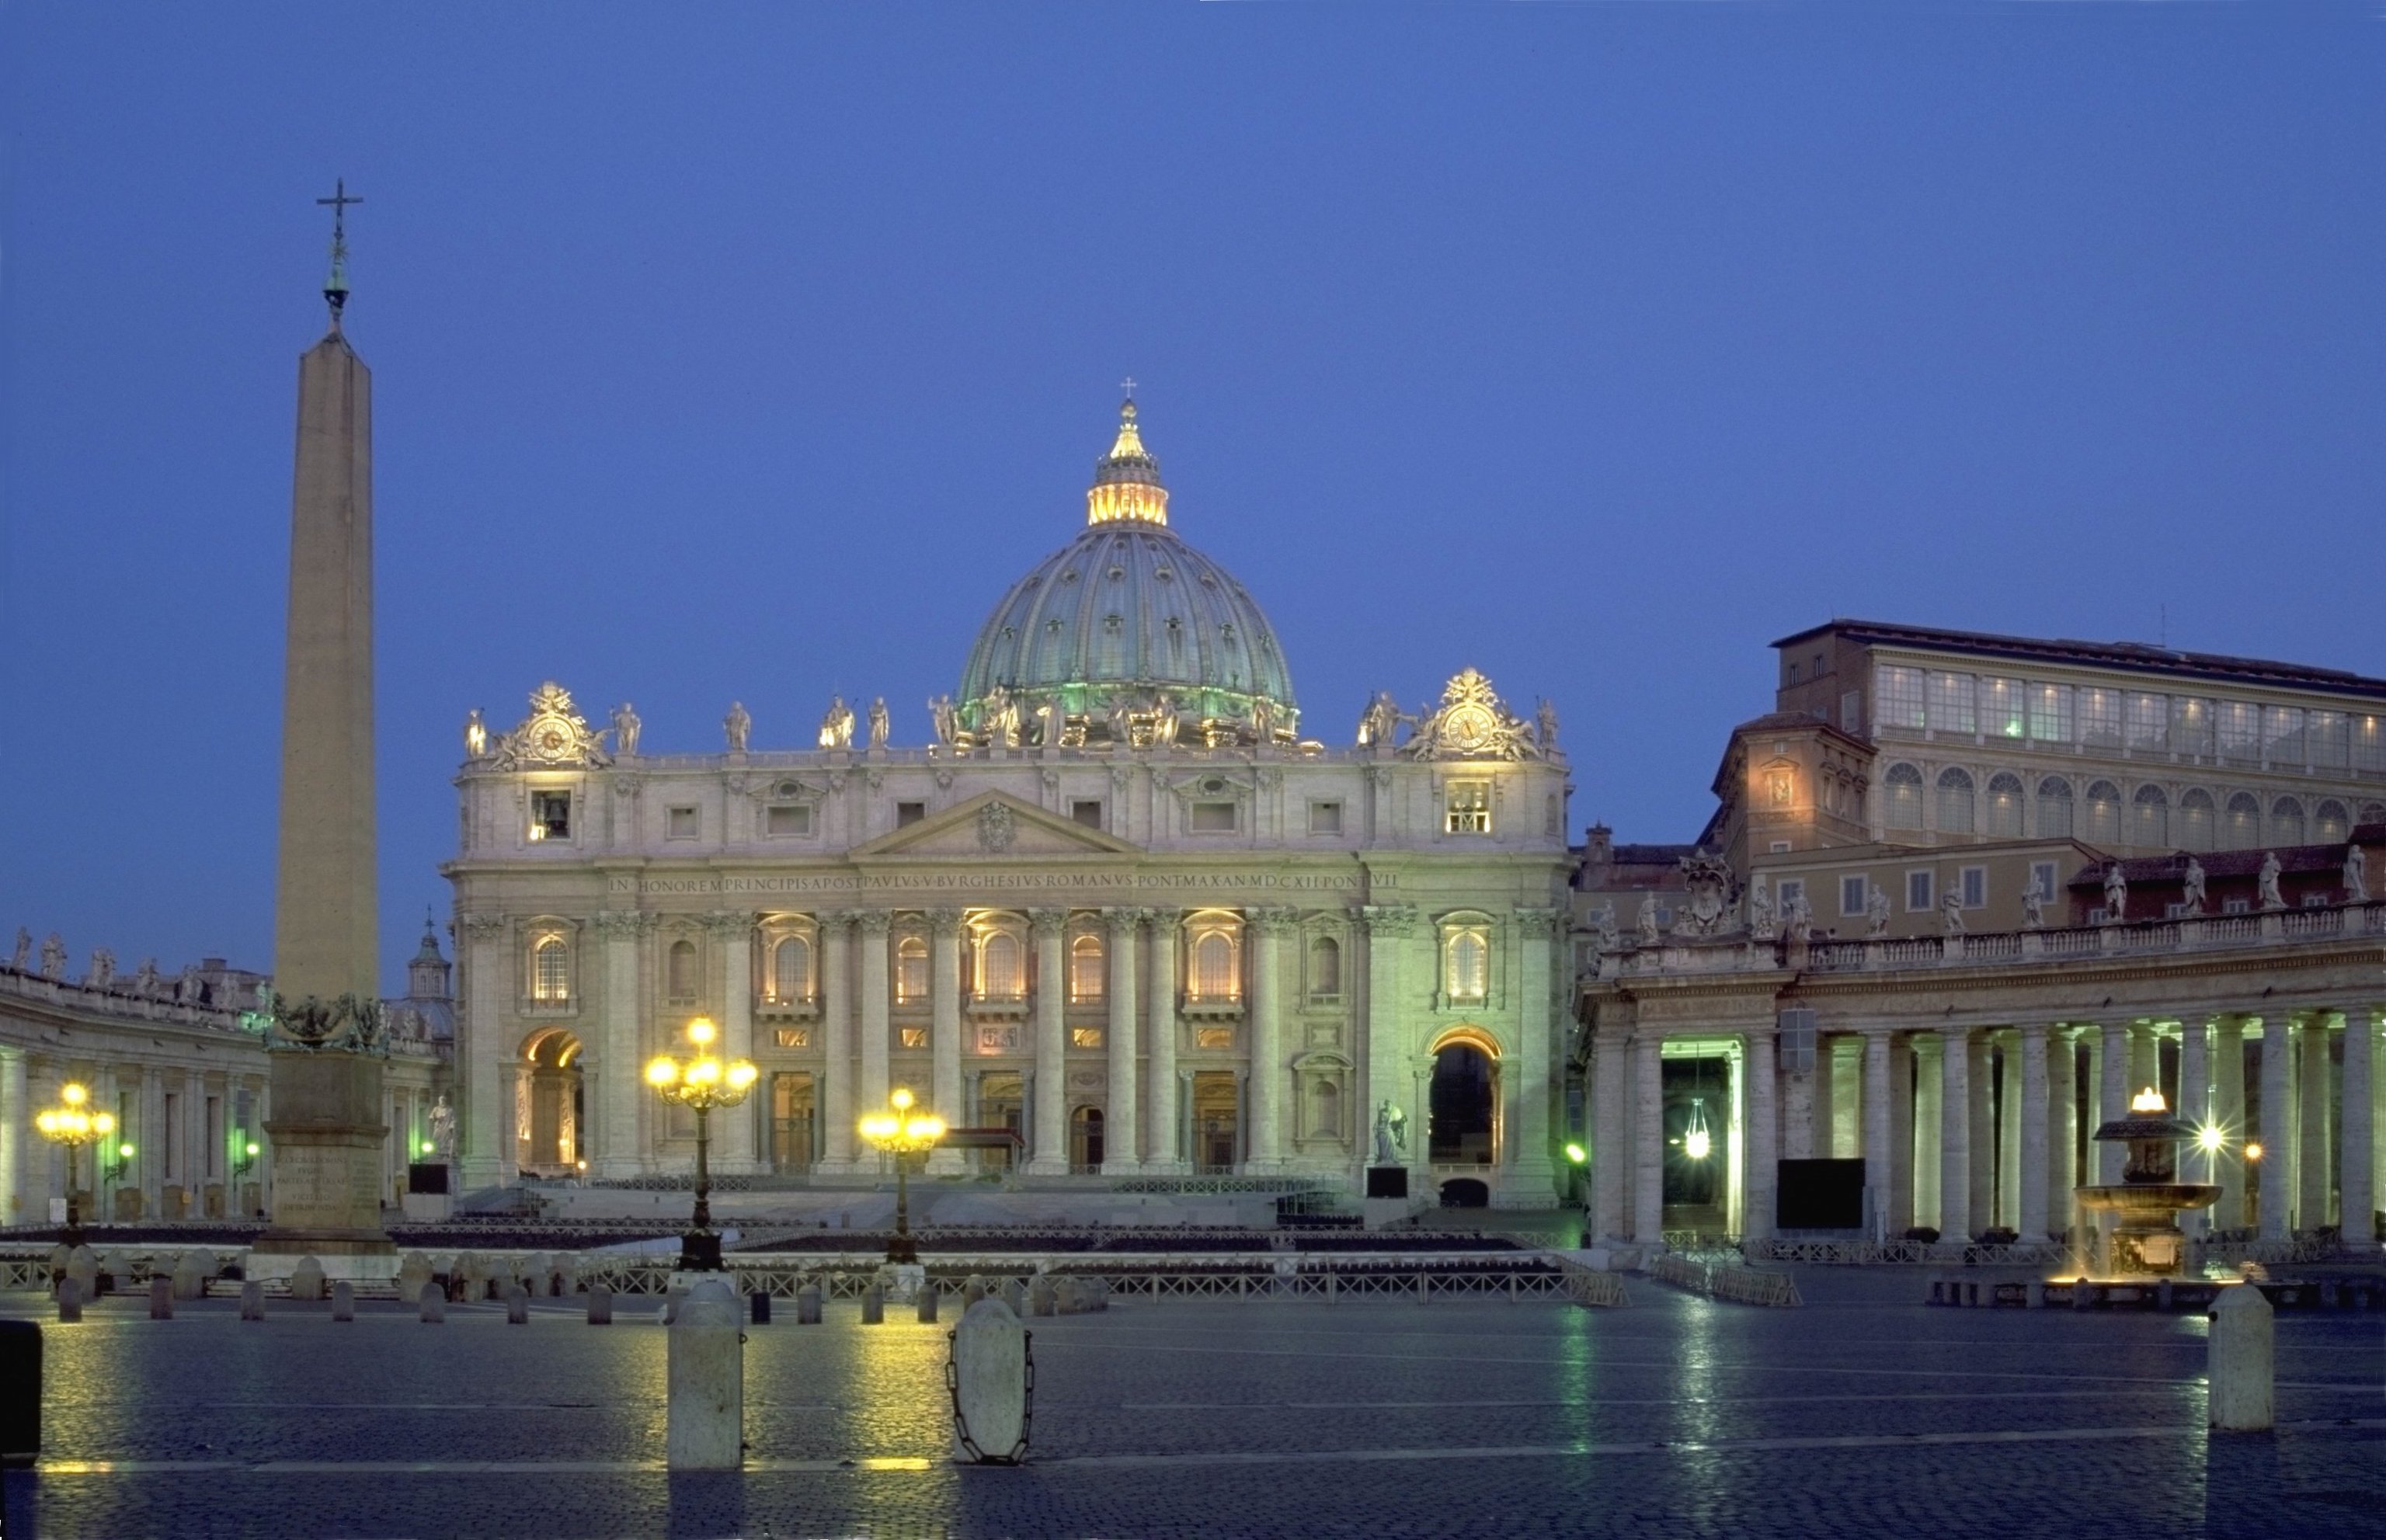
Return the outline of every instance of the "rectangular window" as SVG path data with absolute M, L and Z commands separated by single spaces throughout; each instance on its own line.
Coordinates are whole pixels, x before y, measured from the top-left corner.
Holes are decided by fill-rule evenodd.
M 1103 829 L 1103 803 L 1099 800 L 1073 800 L 1071 804 L 1071 816 L 1073 820 L 1082 825 L 1098 830 Z
M 898 1029 L 899 1046 L 910 1051 L 928 1048 L 929 1033 L 927 1028 L 907 1026 Z
M 1235 1030 L 1231 1027 L 1204 1027 L 1195 1030 L 1196 1048 L 1210 1051 L 1232 1051 L 1235 1046 Z
M 1791 842 L 1784 840 L 1768 842 L 1768 853 L 1788 853 L 1792 849 Z
M 2352 718 L 2349 722 L 2352 769 L 2359 771 L 2386 772 L 2386 719 L 2376 715 L 2363 715 Z
M 2079 741 L 2087 745 L 2118 747 L 2122 741 L 2121 691 L 2097 687 L 2081 687 L 2077 694 Z
M 2272 765 L 2301 766 L 2306 761 L 2304 736 L 2304 712 L 2297 707 L 2269 707 L 2264 708 L 2264 758 Z
M 2332 711 L 2312 711 L 2308 717 L 2308 742 L 2311 765 L 2317 769 L 2341 770 L 2348 768 L 2350 741 L 2348 718 L 2344 713 Z
M 1861 691 L 1845 691 L 1840 695 L 1839 725 L 1842 731 L 1852 735 L 1861 735 L 1864 730 L 1862 702 L 1863 698 Z
M 1787 912 L 1794 908 L 1796 904 L 1803 898 L 1803 881 L 1800 879 L 1789 879 L 1781 882 L 1778 886 L 1778 909 L 1782 912 Z
M 1926 912 L 1935 908 L 1934 873 L 1928 870 L 1908 871 L 1906 878 L 1906 908 L 1909 912 Z
M 2021 680 L 2012 678 L 1984 677 L 1979 685 L 1979 704 L 1982 732 L 1992 736 L 2018 739 L 2026 735 L 2028 721 L 2027 688 Z
M 693 840 L 698 838 L 700 826 L 698 808 L 692 807 L 675 807 L 668 809 L 666 817 L 666 837 L 674 840 Z
M 531 793 L 531 820 L 529 836 L 532 841 L 568 840 L 571 836 L 571 793 L 567 791 L 538 791 Z
M 1071 1045 L 1074 1049 L 1098 1050 L 1103 1046 L 1103 1029 L 1099 1027 L 1081 1026 L 1071 1028 Z
M 2126 744 L 2131 749 L 2161 750 L 2168 746 L 2169 699 L 2166 695 L 2132 692 L 2126 698 Z
M 1313 801 L 1309 804 L 1309 833 L 1313 835 L 1340 835 L 1343 832 L 1343 805 L 1338 801 Z
M 897 804 L 896 826 L 900 828 L 923 821 L 926 815 L 925 803 L 921 801 L 903 801 Z
M 1879 726 L 1919 730 L 1926 725 L 1927 717 L 1924 670 L 1918 669 L 1882 665 L 1876 670 L 1876 717 Z
M 1965 673 L 1933 671 L 1929 677 L 1928 725 L 1933 731 L 1969 733 L 1977 731 L 1975 676 Z
M 813 833 L 812 807 L 809 804 L 781 804 L 769 807 L 766 813 L 766 833 L 772 837 L 805 836 Z
M 2249 702 L 2221 701 L 2216 704 L 2216 711 L 2218 733 L 2218 753 L 2225 761 L 2247 764 L 2258 763 L 2260 756 L 2260 707 Z
M 1984 908 L 1987 902 L 1987 872 L 1985 867 L 1973 866 L 1961 869 L 1960 874 L 1962 908 Z
M 2031 865 L 2031 882 L 2042 901 L 2051 903 L 2055 899 L 2057 892 L 2057 868 L 2054 862 L 2036 862 Z
M 2239 915 L 2250 913 L 2250 900 L 2243 897 L 2230 897 L 2225 899 L 2222 906 L 2224 914 Z
M 1237 825 L 1237 805 L 1230 800 L 1192 803 L 1189 814 L 1189 827 L 1194 833 L 1233 833 Z
M 2073 742 L 2075 728 L 2075 691 L 2070 685 L 2039 683 L 2029 687 L 2030 707 L 2030 739 L 2050 744 Z
M 775 1028 L 774 1035 L 776 1046 L 783 1049 L 805 1049 L 810 1045 L 810 1031 L 807 1028 Z
M 2207 757 L 2213 751 L 2213 715 L 2210 702 L 2197 697 L 2175 695 L 2170 698 L 2170 746 L 2176 752 Z
M 1865 875 L 1842 876 L 1840 911 L 1842 916 L 1857 916 L 1866 913 L 1869 898 L 1869 882 Z
M 1478 834 L 1490 833 L 1490 782 L 1478 780 L 1451 780 L 1446 786 L 1446 833 Z

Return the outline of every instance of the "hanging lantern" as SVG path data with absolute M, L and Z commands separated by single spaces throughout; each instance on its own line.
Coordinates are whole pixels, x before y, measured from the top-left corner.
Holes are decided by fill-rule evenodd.
M 1712 1147 L 1712 1141 L 1703 1108 L 1703 1097 L 1693 1097 L 1689 1125 L 1684 1141 L 1684 1150 L 1687 1157 L 1694 1160 L 1703 1160 L 1709 1157 Z

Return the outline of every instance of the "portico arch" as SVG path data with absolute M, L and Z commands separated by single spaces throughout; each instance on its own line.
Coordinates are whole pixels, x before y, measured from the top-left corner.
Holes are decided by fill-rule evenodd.
M 533 1033 L 521 1045 L 517 1076 L 514 1115 L 517 1164 L 525 1175 L 565 1176 L 575 1174 L 584 1151 L 586 1123 L 581 1064 L 583 1045 L 576 1034 L 563 1027 L 547 1027 Z
M 1467 1023 L 1438 1033 L 1430 1045 L 1433 1066 L 1428 1096 L 1427 1158 L 1435 1167 L 1495 1167 L 1499 1162 L 1501 1144 L 1501 1048 L 1495 1037 L 1482 1027 Z

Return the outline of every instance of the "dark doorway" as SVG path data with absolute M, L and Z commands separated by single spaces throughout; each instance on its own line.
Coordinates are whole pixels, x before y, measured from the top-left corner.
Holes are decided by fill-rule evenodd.
M 1071 1164 L 1073 1172 L 1078 1174 L 1098 1174 L 1104 1158 L 1103 1110 L 1093 1107 L 1080 1107 L 1074 1111 L 1071 1121 Z
M 1489 1195 L 1487 1183 L 1477 1179 L 1455 1178 L 1441 1183 L 1439 1191 L 1441 1207 L 1468 1208 L 1488 1207 Z
M 1429 1160 L 1436 1165 L 1493 1165 L 1496 1160 L 1497 1076 L 1494 1062 L 1480 1047 L 1465 1043 L 1452 1043 L 1437 1051 L 1429 1093 Z

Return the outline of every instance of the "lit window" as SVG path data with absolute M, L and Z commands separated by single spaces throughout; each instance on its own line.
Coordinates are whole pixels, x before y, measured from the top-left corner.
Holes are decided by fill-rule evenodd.
M 2189 791 L 2181 799 L 2179 838 L 2183 847 L 2191 851 L 2201 852 L 2213 850 L 2216 832 L 2216 810 L 2213 799 L 2207 792 L 2197 789 Z
M 1453 1003 L 1479 1004 L 1488 995 L 1488 932 L 1481 926 L 1452 927 L 1445 941 L 1445 969 L 1448 998 Z
M 1879 726 L 1921 730 L 1927 721 L 1924 670 L 1913 668 L 1882 666 L 1876 670 L 1876 720 Z
M 788 936 L 777 942 L 772 954 L 772 998 L 778 1003 L 808 1002 L 812 996 L 811 949 L 809 940 L 802 936 Z
M 1103 1029 L 1097 1026 L 1079 1026 L 1071 1029 L 1071 1046 L 1077 1049 L 1099 1050 L 1103 1046 Z
M 2081 687 L 2077 695 L 2080 742 L 2091 746 L 2119 746 L 2122 741 L 2122 693 L 2116 690 L 2096 687 Z
M 1842 916 L 1856 916 L 1867 913 L 1869 892 L 1869 881 L 1865 875 L 1842 876 L 1840 911 Z
M 2226 761 L 2246 764 L 2259 764 L 2261 749 L 2260 707 L 2249 702 L 2220 701 L 2216 706 L 2219 756 Z
M 2351 740 L 2350 760 L 2353 769 L 2359 771 L 2386 772 L 2386 717 L 2368 715 L 2351 718 L 2348 724 Z M 2364 822 L 2371 821 L 2365 817 Z
M 1196 833 L 1233 833 L 1237 825 L 1237 804 L 1231 801 L 1208 801 L 1192 803 L 1189 814 L 1190 829 Z
M 927 1027 L 905 1026 L 898 1030 L 898 1045 L 905 1050 L 922 1050 L 929 1047 L 929 1033 Z
M 2120 795 L 2116 786 L 2108 781 L 2096 781 L 2089 786 L 2086 795 L 2084 837 L 2091 843 L 2107 845 L 2118 843 L 2122 837 Z
M 1985 677 L 1979 682 L 1980 730 L 1986 734 L 2013 739 L 2024 738 L 2027 729 L 2027 690 L 2022 680 L 2008 678 Z
M 2126 745 L 2132 749 L 2160 750 L 2168 747 L 2169 699 L 2166 695 L 2131 692 L 2126 699 Z
M 666 837 L 674 840 L 693 840 L 698 838 L 700 831 L 699 810 L 693 807 L 675 807 L 668 809 L 666 816 Z
M 1019 938 L 1008 931 L 996 931 L 982 935 L 978 947 L 978 999 L 993 1001 L 1014 1001 L 1024 997 L 1024 949 Z
M 783 1049 L 805 1049 L 810 1045 L 810 1033 L 809 1028 L 776 1028 L 774 1034 L 775 1045 Z
M 2317 769 L 2341 770 L 2348 767 L 2350 742 L 2350 719 L 2342 712 L 2315 710 L 2309 713 L 2307 720 L 2307 744 L 2311 765 Z
M 929 957 L 925 940 L 916 936 L 907 936 L 897 945 L 895 995 L 897 1004 L 910 1005 L 925 1001 L 929 992 Z
M 1886 811 L 1887 826 L 1892 829 L 1917 830 L 1922 826 L 1922 804 L 1923 783 L 1920 770 L 1912 765 L 1901 763 L 1890 767 L 1885 777 L 1887 798 Z
M 1960 870 L 1961 904 L 1965 908 L 1978 908 L 1985 907 L 1987 900 L 1987 872 L 1984 867 L 1972 866 L 1964 868 Z
M 1991 776 L 1987 794 L 1985 832 L 1994 838 L 2018 838 L 2023 833 L 2024 785 L 2018 777 L 2009 772 L 2001 772 Z
M 2274 765 L 2300 766 L 2305 763 L 2304 714 L 2300 707 L 2270 707 L 2263 709 L 2264 758 Z
M 2213 714 L 2210 702 L 2196 697 L 2175 695 L 2170 698 L 2170 747 L 2177 752 L 2207 757 L 2213 752 Z
M 2049 743 L 2069 743 L 2074 737 L 2074 689 L 2068 685 L 2041 683 L 2029 686 L 2030 739 Z
M 1942 833 L 1969 834 L 1974 831 L 1974 783 L 1969 774 L 1961 769 L 1951 767 L 1941 772 L 1938 783 L 1938 828 Z
M 1094 934 L 1081 934 L 1071 943 L 1069 957 L 1069 997 L 1072 1003 L 1086 1004 L 1100 1001 L 1104 994 L 1104 959 L 1102 940 Z
M 1310 992 L 1313 997 L 1337 998 L 1341 993 L 1341 949 L 1337 940 L 1329 936 L 1319 936 L 1312 940 L 1309 950 L 1310 963 Z
M 543 1003 L 562 1003 L 570 999 L 570 959 L 568 945 L 562 936 L 549 934 L 540 939 L 534 947 L 532 994 L 534 1000 Z
M 1309 833 L 1313 835 L 1338 835 L 1343 833 L 1343 805 L 1338 801 L 1313 801 L 1309 804 Z
M 2253 848 L 2260 844 L 2260 812 L 2258 801 L 2251 794 L 2240 792 L 2229 796 L 2226 811 L 2226 847 L 2235 849 Z
M 1934 874 L 1930 870 L 1908 871 L 1906 881 L 1906 908 L 1909 912 L 1926 912 L 1935 908 Z
M 1234 934 L 1223 929 L 1211 929 L 1196 934 L 1191 945 L 1188 997 L 1195 1002 L 1230 1002 L 1239 998 L 1239 983 Z
M 1975 676 L 1967 673 L 1935 671 L 1929 675 L 1928 725 L 1933 731 L 1969 733 L 1977 731 Z
M 532 841 L 567 841 L 571 836 L 571 793 L 567 791 L 538 791 L 531 794 L 531 820 L 529 836 Z
M 767 835 L 774 837 L 801 836 L 810 835 L 813 828 L 812 807 L 809 804 L 777 804 L 769 807 L 766 813 L 765 831 Z
M 1446 833 L 1470 834 L 1488 833 L 1490 830 L 1490 783 L 1479 780 L 1454 780 L 1448 783 L 1446 790 Z
M 698 991 L 697 973 L 698 956 L 697 945 L 691 941 L 684 939 L 672 942 L 667 953 L 666 982 L 667 994 L 673 1000 L 684 1001 L 696 998 Z
M 2345 841 L 2348 833 L 2348 816 L 2345 804 L 2330 799 L 2320 802 L 2315 811 L 2313 835 L 2315 843 L 2330 844 Z

